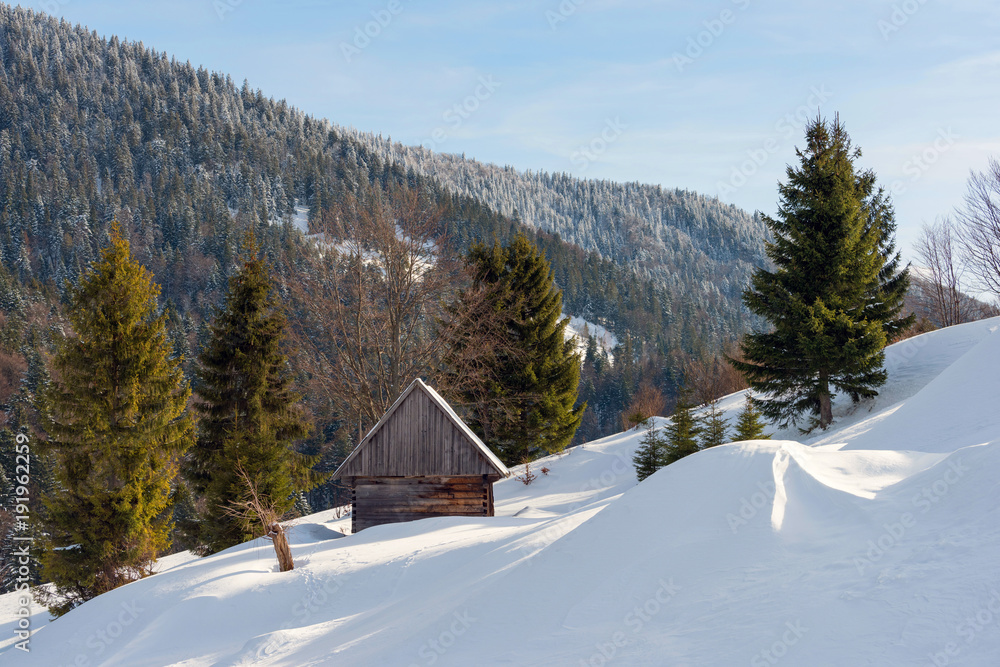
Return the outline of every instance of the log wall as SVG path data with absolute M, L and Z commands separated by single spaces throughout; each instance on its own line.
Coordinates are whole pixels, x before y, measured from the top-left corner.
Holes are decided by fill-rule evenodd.
M 439 516 L 493 516 L 494 510 L 493 505 L 492 482 L 486 475 L 472 476 L 392 477 L 355 477 L 352 481 L 352 532 L 357 532 L 371 526 Z

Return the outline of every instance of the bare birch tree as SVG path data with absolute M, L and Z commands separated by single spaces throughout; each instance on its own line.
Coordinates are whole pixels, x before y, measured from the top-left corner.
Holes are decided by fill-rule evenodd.
M 427 377 L 439 356 L 440 338 L 434 335 L 435 322 L 444 314 L 443 307 L 457 287 L 459 267 L 438 241 L 440 213 L 413 191 L 406 190 L 364 201 L 352 196 L 328 213 L 321 223 L 323 256 L 299 285 L 290 286 L 305 311 L 298 343 L 311 352 L 319 387 L 330 395 L 362 433 L 379 419 L 391 403 L 415 377 Z
M 970 175 L 964 207 L 958 211 L 958 234 L 969 270 L 977 280 L 975 287 L 1000 295 L 1000 160 L 991 157 L 986 171 Z
M 919 261 L 927 273 L 922 275 L 915 275 L 917 286 L 920 291 L 919 299 L 929 316 L 941 326 L 950 326 L 971 320 L 968 310 L 968 300 L 961 291 L 961 280 L 964 268 L 957 253 L 957 240 L 952 221 L 945 217 L 931 225 L 925 224 L 915 246 L 915 250 Z
M 299 304 L 296 343 L 307 352 L 304 364 L 311 377 L 311 385 L 335 403 L 356 431 L 358 440 L 371 428 L 415 377 L 424 378 L 449 399 L 464 393 L 480 396 L 483 402 L 491 401 L 488 377 L 494 355 L 507 344 L 488 290 L 475 290 L 463 262 L 450 251 L 443 236 L 439 210 L 413 190 L 400 190 L 385 198 L 366 201 L 350 196 L 322 221 L 323 258 L 298 285 L 288 286 Z M 461 312 L 453 307 L 460 294 L 466 294 Z

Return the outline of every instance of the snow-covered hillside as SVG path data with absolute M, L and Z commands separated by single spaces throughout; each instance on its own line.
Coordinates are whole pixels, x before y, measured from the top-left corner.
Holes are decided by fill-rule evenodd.
M 496 518 L 441 518 L 373 528 L 341 538 L 350 522 L 326 512 L 301 520 L 292 532 L 297 569 L 277 574 L 269 545 L 257 541 L 202 560 L 179 555 L 165 559 L 160 574 L 113 591 L 38 629 L 28 654 L 12 649 L 15 606 L 10 595 L 0 599 L 0 638 L 3 664 L 62 665 L 485 665 L 996 665 L 1000 654 L 1000 438 L 1000 318 L 926 334 L 889 348 L 890 383 L 876 401 L 858 406 L 838 402 L 836 428 L 808 439 L 736 443 L 692 455 L 637 484 L 629 459 L 642 433 L 624 433 L 579 447 L 531 466 L 538 477 L 529 487 L 512 478 L 496 485 Z M 722 402 L 731 412 L 739 408 L 741 395 Z
M 571 316 L 563 313 L 563 317 L 569 317 L 569 322 L 565 331 L 566 338 L 573 340 L 576 351 L 583 357 L 586 351 L 590 337 L 594 337 L 596 341 L 598 350 L 607 353 L 609 358 L 613 361 L 613 351 L 618 345 L 618 340 L 616 336 L 604 327 L 577 316 Z

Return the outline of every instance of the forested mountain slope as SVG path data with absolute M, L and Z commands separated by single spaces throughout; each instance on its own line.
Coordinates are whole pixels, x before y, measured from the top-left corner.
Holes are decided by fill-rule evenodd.
M 231 266 L 242 229 L 264 230 L 268 222 L 287 217 L 295 202 L 309 204 L 311 221 L 345 194 L 402 183 L 431 189 L 447 211 L 445 227 L 461 250 L 476 240 L 504 239 L 519 228 L 514 212 L 536 229 L 557 233 L 584 253 L 552 236 L 539 237 L 555 270 L 569 312 L 606 324 L 615 332 L 663 338 L 663 347 L 714 346 L 745 328 L 747 318 L 737 298 L 752 264 L 761 261 L 762 226 L 744 213 L 701 196 L 646 186 L 577 181 L 563 176 L 527 175 L 436 155 L 413 161 L 421 151 L 386 149 L 380 142 L 350 135 L 245 85 L 238 88 L 228 77 L 172 59 L 139 43 L 121 42 L 20 8 L 0 7 L 0 257 L 22 283 L 33 278 L 63 287 L 94 255 L 112 216 L 127 226 L 142 257 L 182 312 L 215 302 Z M 266 247 L 296 263 L 301 249 L 285 229 L 282 239 L 265 238 Z M 644 285 L 644 276 L 656 276 L 655 285 Z
M 653 277 L 673 294 L 683 295 L 701 309 L 722 311 L 712 313 L 721 320 L 735 325 L 730 335 L 747 323 L 742 317 L 731 315 L 740 309 L 740 296 L 754 267 L 765 263 L 764 245 L 768 233 L 760 218 L 733 206 L 691 191 L 644 184 L 581 179 L 562 173 L 523 171 L 478 162 L 458 155 L 433 152 L 422 147 L 409 147 L 378 136 L 354 131 L 350 134 L 383 158 L 437 180 L 453 192 L 473 197 L 506 216 L 516 217 L 532 228 L 552 232 L 582 248 Z M 716 301 L 721 295 L 724 306 Z
M 505 241 L 523 231 L 544 250 L 564 297 L 564 310 L 605 326 L 624 344 L 611 366 L 606 359 L 589 359 L 581 389 L 590 411 L 582 438 L 609 432 L 641 381 L 654 380 L 668 395 L 676 384 L 681 356 L 714 351 L 748 325 L 738 296 L 751 264 L 760 260 L 756 221 L 705 198 L 645 186 L 602 184 L 547 177 L 554 185 L 540 188 L 526 174 L 497 186 L 521 202 L 513 207 L 490 202 L 481 188 L 458 189 L 440 181 L 447 173 L 433 173 L 371 142 L 229 79 L 135 43 L 109 38 L 29 10 L 0 5 L 0 333 L 0 407 L 9 429 L 32 418 L 29 410 L 14 416 L 16 405 L 28 406 L 42 358 L 62 331 L 61 309 L 67 291 L 107 242 L 110 223 L 116 219 L 131 242 L 133 253 L 156 277 L 176 353 L 184 355 L 188 374 L 207 333 L 206 322 L 218 305 L 248 232 L 252 231 L 274 267 L 278 287 L 290 305 L 291 326 L 298 324 L 289 289 L 317 262 L 317 248 L 290 222 L 296 206 L 308 207 L 310 229 L 325 222 L 346 198 L 371 199 L 403 189 L 418 190 L 440 210 L 440 233 L 459 254 L 478 241 Z M 331 403 L 309 388 L 323 368 L 303 366 L 292 352 L 290 361 L 316 427 L 305 452 L 328 454 L 322 465 L 331 468 L 351 441 Z M 538 224 L 535 216 L 556 219 L 549 209 L 570 220 L 581 210 L 593 220 L 587 233 Z M 532 221 L 533 228 L 520 223 L 513 210 Z M 481 167 L 490 179 L 504 171 Z

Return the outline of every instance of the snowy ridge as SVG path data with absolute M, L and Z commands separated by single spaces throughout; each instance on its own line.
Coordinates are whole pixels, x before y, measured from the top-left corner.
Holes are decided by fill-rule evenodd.
M 304 518 L 291 530 L 296 570 L 277 574 L 269 545 L 257 540 L 205 559 L 170 556 L 160 574 L 113 591 L 40 628 L 32 639 L 30 655 L 12 649 L 12 596 L 0 597 L 0 628 L 4 665 L 106 664 L 111 665 L 610 665 L 995 665 L 1000 651 L 1000 493 L 1000 412 L 996 408 L 1000 318 L 938 331 L 892 346 L 887 352 L 890 383 L 878 399 L 858 406 L 837 400 L 835 429 L 796 442 L 788 431 L 777 440 L 734 443 L 695 454 L 637 484 L 629 459 L 643 433 L 631 430 L 531 464 L 537 479 L 527 487 L 515 477 L 496 483 L 497 517 L 479 519 L 452 517 L 370 528 L 358 534 L 337 538 L 350 524 L 331 511 Z M 728 412 L 740 409 L 741 394 L 721 401 Z

